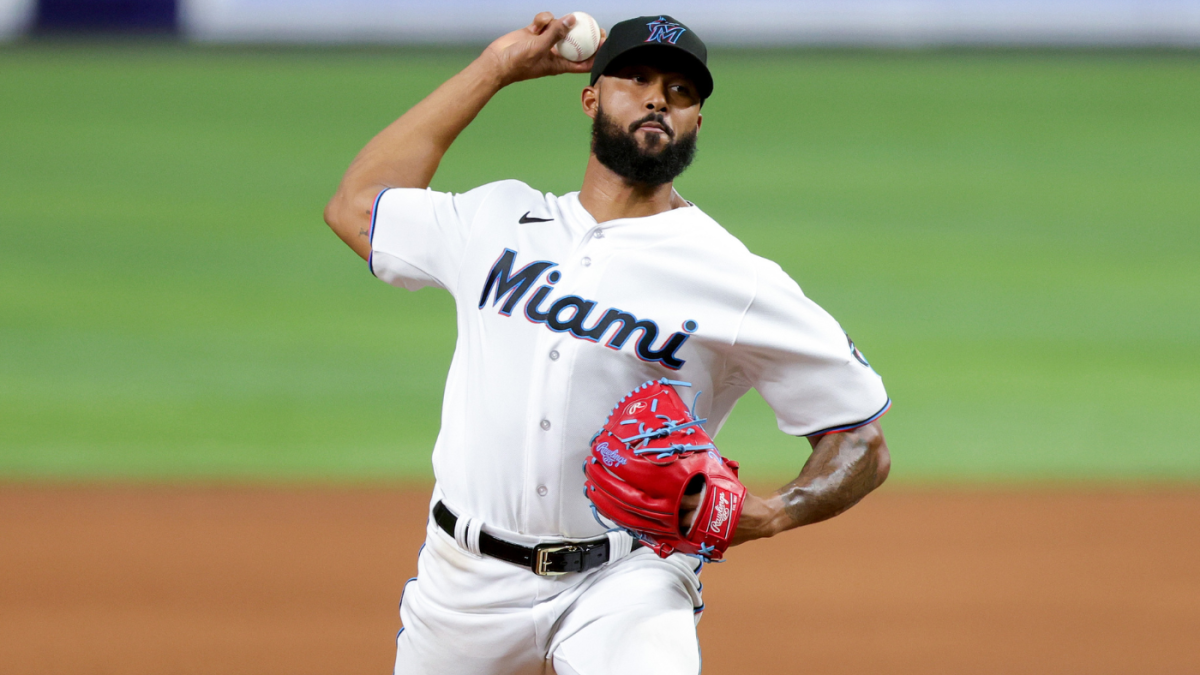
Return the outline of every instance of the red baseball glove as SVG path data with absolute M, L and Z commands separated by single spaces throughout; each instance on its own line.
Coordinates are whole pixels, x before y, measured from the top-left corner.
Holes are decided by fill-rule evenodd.
M 592 456 L 584 463 L 585 493 L 599 514 L 632 533 L 663 558 L 676 551 L 710 560 L 720 560 L 733 538 L 747 491 L 737 478 L 738 463 L 722 457 L 701 425 L 707 420 L 696 418 L 672 387 L 692 385 L 663 378 L 644 383 L 622 399 L 610 414 L 603 428 L 592 439 Z M 700 494 L 700 504 L 689 530 L 682 530 L 680 512 L 684 495 Z

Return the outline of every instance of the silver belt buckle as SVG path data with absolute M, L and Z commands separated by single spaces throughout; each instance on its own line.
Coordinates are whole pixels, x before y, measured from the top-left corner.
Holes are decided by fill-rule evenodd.
M 550 546 L 544 546 L 540 545 L 535 548 L 535 559 L 533 568 L 533 572 L 539 576 L 559 576 L 569 573 L 564 571 L 562 572 L 549 571 L 548 567 L 550 563 L 549 554 L 561 551 L 572 551 L 581 550 L 580 547 L 569 544 L 564 545 Z

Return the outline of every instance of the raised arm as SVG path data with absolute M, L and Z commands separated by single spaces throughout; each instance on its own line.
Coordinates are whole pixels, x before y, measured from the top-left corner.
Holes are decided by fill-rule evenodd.
M 370 253 L 369 230 L 374 199 L 381 190 L 392 187 L 427 187 L 445 153 L 457 137 L 501 88 L 518 81 L 562 73 L 582 73 L 590 71 L 592 60 L 576 63 L 562 58 L 554 47 L 566 34 L 576 19 L 570 15 L 558 20 L 549 12 L 541 12 L 529 26 L 505 35 L 493 42 L 478 58 L 373 138 L 353 160 L 324 211 L 325 221 L 343 241 L 366 260 Z
M 813 451 L 798 477 L 766 499 L 748 494 L 734 539 L 734 545 L 755 539 L 772 536 L 787 530 L 829 519 L 847 510 L 884 482 L 890 470 L 890 456 L 880 425 L 877 421 L 853 430 L 829 434 L 810 440 Z

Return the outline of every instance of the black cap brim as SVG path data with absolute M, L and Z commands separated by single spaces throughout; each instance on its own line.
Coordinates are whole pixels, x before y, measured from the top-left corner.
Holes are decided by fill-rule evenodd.
M 705 63 L 690 52 L 671 45 L 657 44 L 643 44 L 632 47 L 612 56 L 601 72 L 594 72 L 591 79 L 591 84 L 595 84 L 601 75 L 610 75 L 628 66 L 635 65 L 650 65 L 667 72 L 679 72 L 691 79 L 697 88 L 700 99 L 706 99 L 711 95 L 714 88 L 713 78 Z

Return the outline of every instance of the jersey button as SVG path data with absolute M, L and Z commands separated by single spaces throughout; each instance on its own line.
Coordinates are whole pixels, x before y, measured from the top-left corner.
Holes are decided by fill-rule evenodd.
M 582 258 L 581 263 L 584 267 L 588 267 L 591 265 L 592 261 L 590 257 L 586 257 Z
M 543 485 L 539 485 L 537 488 L 537 495 L 544 497 L 548 494 L 548 490 L 547 486 Z
M 549 420 L 543 419 L 540 423 L 540 427 L 544 430 L 548 430 L 551 428 L 551 424 Z
M 600 239 L 604 237 L 605 236 L 603 230 L 598 229 L 594 231 L 593 237 L 596 239 Z
M 558 360 L 560 356 L 559 352 L 556 350 L 552 350 L 549 354 L 549 358 L 552 360 Z

